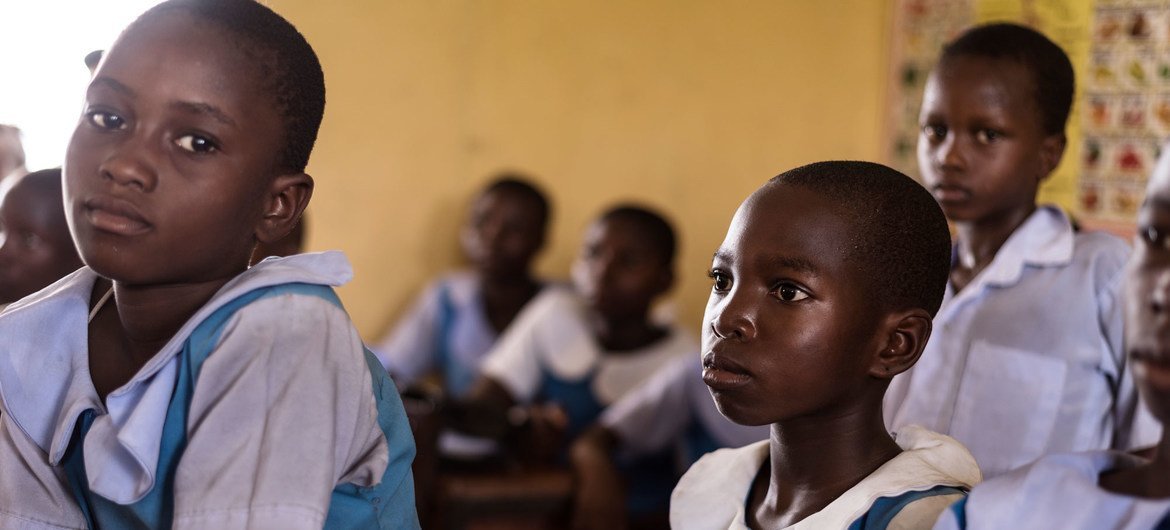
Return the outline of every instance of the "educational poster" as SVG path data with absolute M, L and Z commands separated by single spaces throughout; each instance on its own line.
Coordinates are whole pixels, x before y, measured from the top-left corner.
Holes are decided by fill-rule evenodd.
M 891 71 L 889 77 L 887 118 L 889 137 L 887 164 L 917 179 L 919 174 L 916 156 L 916 146 L 919 134 L 919 113 L 924 85 L 943 45 L 974 22 L 973 0 L 897 0 L 894 4 L 892 27 Z
M 1094 7 L 1091 48 L 1087 74 L 1083 77 L 1085 89 L 1081 103 L 1084 109 L 1079 208 L 1086 218 L 1098 222 L 1132 225 L 1144 193 L 1145 184 L 1163 143 L 1170 133 L 1170 1 L 1098 0 Z

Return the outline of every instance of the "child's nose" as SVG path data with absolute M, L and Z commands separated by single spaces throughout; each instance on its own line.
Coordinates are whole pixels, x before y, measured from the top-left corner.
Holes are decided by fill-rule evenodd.
M 154 189 L 158 177 L 149 147 L 144 141 L 132 137 L 123 142 L 105 159 L 100 168 L 102 176 L 110 179 L 119 184 L 138 188 L 142 191 L 150 191 Z
M 955 133 L 948 133 L 939 145 L 935 153 L 935 162 L 937 167 L 944 169 L 949 169 L 962 168 L 965 164 L 961 142 Z
M 737 296 L 734 288 L 715 309 L 715 313 L 709 325 L 716 336 L 721 338 L 742 341 L 754 339 L 757 333 L 754 314 L 744 296 Z

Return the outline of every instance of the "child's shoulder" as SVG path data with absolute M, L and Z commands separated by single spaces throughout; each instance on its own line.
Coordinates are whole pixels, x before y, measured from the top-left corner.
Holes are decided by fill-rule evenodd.
M 746 500 L 753 482 L 769 455 L 769 440 L 763 440 L 740 448 L 725 448 L 706 454 L 693 464 L 678 482 L 671 496 L 670 520 L 672 528 L 727 528 L 732 521 L 742 520 Z

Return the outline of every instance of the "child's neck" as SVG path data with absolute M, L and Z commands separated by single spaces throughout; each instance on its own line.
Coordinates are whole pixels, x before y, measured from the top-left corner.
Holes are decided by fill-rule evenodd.
M 481 276 L 481 291 L 485 313 L 493 329 L 498 333 L 503 332 L 521 310 L 539 291 L 541 287 L 528 273 L 505 277 Z
M 661 339 L 667 334 L 666 330 L 651 323 L 648 318 L 648 310 L 639 316 L 619 317 L 608 317 L 604 315 L 594 314 L 590 323 L 595 336 L 604 350 L 608 352 L 626 352 L 639 349 L 648 346 Z
M 951 283 L 956 292 L 964 287 L 992 262 L 999 251 L 1010 237 L 1027 219 L 1035 210 L 1035 204 L 1028 208 L 1022 208 L 976 221 L 956 223 L 957 239 L 956 243 L 957 261 L 952 268 Z
M 230 278 L 222 278 L 204 282 L 144 287 L 114 283 L 114 296 L 96 314 L 89 327 L 89 362 L 91 375 L 96 391 L 104 399 L 107 394 L 128 382 L 175 334 L 189 318 L 205 304 Z M 100 298 L 110 287 L 110 281 L 100 280 L 94 285 L 93 300 Z
M 1153 460 L 1146 464 L 1137 467 L 1113 471 L 1106 471 L 1099 476 L 1098 481 L 1100 487 L 1111 492 L 1136 497 L 1155 499 L 1161 499 L 1170 498 L 1170 435 L 1164 426 L 1161 440 L 1156 448 Z
M 879 405 L 860 408 L 828 417 L 804 418 L 772 425 L 769 463 L 757 477 L 749 496 L 749 518 L 752 528 L 782 528 L 796 523 L 821 510 L 902 451 L 885 429 Z

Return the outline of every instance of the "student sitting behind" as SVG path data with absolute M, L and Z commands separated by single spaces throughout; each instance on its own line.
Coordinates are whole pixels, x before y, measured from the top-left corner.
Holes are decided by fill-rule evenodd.
M 677 359 L 654 374 L 651 379 L 606 409 L 596 423 L 584 432 L 572 445 L 571 458 L 577 481 L 574 494 L 573 527 L 584 529 L 619 529 L 628 525 L 627 502 L 630 482 L 621 471 L 637 459 L 651 457 L 666 451 L 679 466 L 662 481 L 644 485 L 635 480 L 635 486 L 663 489 L 663 494 L 668 498 L 680 471 L 684 471 L 704 454 L 725 447 L 738 447 L 766 439 L 769 431 L 766 426 L 746 426 L 731 422 L 718 411 L 702 378 L 701 358 L 697 354 Z M 636 491 L 634 495 L 655 498 L 658 491 Z
M 721 412 L 737 424 L 771 426 L 771 439 L 738 449 L 722 449 L 700 459 L 679 482 L 671 501 L 671 524 L 673 529 L 764 528 L 854 529 L 929 528 L 940 512 L 981 478 L 971 455 L 953 439 L 912 426 L 901 429 L 895 441 L 884 427 L 881 405 L 889 379 L 915 364 L 931 332 L 931 319 L 941 300 L 949 263 L 949 235 L 944 217 L 928 193 L 913 180 L 887 167 L 867 162 L 822 162 L 790 170 L 769 181 L 740 206 L 712 263 L 713 286 L 703 321 L 703 376 Z
M 572 273 L 576 292 L 559 288 L 542 297 L 509 328 L 483 362 L 482 374 L 453 420 L 457 427 L 471 432 L 499 437 L 515 432 L 512 427 L 527 426 L 537 452 L 555 453 L 596 419 L 603 409 L 640 385 L 659 368 L 675 358 L 695 352 L 695 341 L 684 331 L 674 326 L 664 327 L 650 319 L 651 304 L 672 286 L 675 237 L 670 224 L 661 216 L 645 208 L 625 205 L 606 210 L 588 229 Z M 535 407 L 512 409 L 516 404 Z
M 1136 247 L 1127 268 L 1124 295 L 1126 348 L 1135 383 L 1145 402 L 1164 428 L 1152 462 L 1119 451 L 1100 451 L 1046 456 L 1031 465 L 993 479 L 974 489 L 966 500 L 956 504 L 941 517 L 936 529 L 1066 528 L 1143 530 L 1170 528 L 1170 434 L 1165 427 L 1170 423 L 1170 340 L 1165 323 L 1170 316 L 1170 156 L 1164 152 L 1149 182 L 1146 198 L 1139 211 Z
M 246 268 L 256 242 L 273 242 L 291 231 L 308 202 L 314 185 L 305 169 L 324 109 L 324 79 L 314 51 L 292 25 L 261 4 L 244 0 L 173 0 L 150 9 L 128 27 L 108 51 L 86 92 L 84 110 L 66 152 L 64 201 L 69 226 L 86 267 L 6 310 L 0 323 L 0 528 L 417 528 L 410 465 L 414 450 L 409 427 L 392 383 L 362 342 L 331 287 L 349 280 L 352 269 L 339 253 L 294 256 Z
M 516 175 L 505 174 L 488 184 L 473 202 L 461 235 L 463 250 L 473 269 L 448 275 L 429 286 L 389 335 L 374 350 L 400 387 L 410 386 L 433 371 L 439 371 L 445 391 L 455 398 L 464 397 L 479 374 L 480 362 L 502 333 L 542 290 L 542 283 L 532 275 L 532 262 L 544 244 L 550 212 L 548 200 L 535 186 Z
M 924 180 L 957 231 L 946 296 L 935 322 L 935 333 L 920 364 L 894 380 L 887 395 L 886 416 L 893 430 L 914 423 L 953 436 L 969 448 L 987 477 L 998 475 L 1051 452 L 1113 448 L 1126 451 L 1156 443 L 1158 427 L 1140 405 L 1123 355 L 1119 282 L 1128 249 L 1122 240 L 1103 233 L 1076 232 L 1060 208 L 1036 206 L 1038 186 L 1057 166 L 1066 145 L 1064 130 L 1073 95 L 1073 71 L 1066 55 L 1055 44 L 1031 29 L 1009 24 L 997 24 L 972 28 L 946 47 L 924 90 L 918 158 Z
M 82 266 L 66 223 L 62 199 L 61 169 L 57 168 L 33 172 L 21 177 L 14 177 L 0 184 L 0 311 L 7 305 L 43 288 L 74 271 Z

